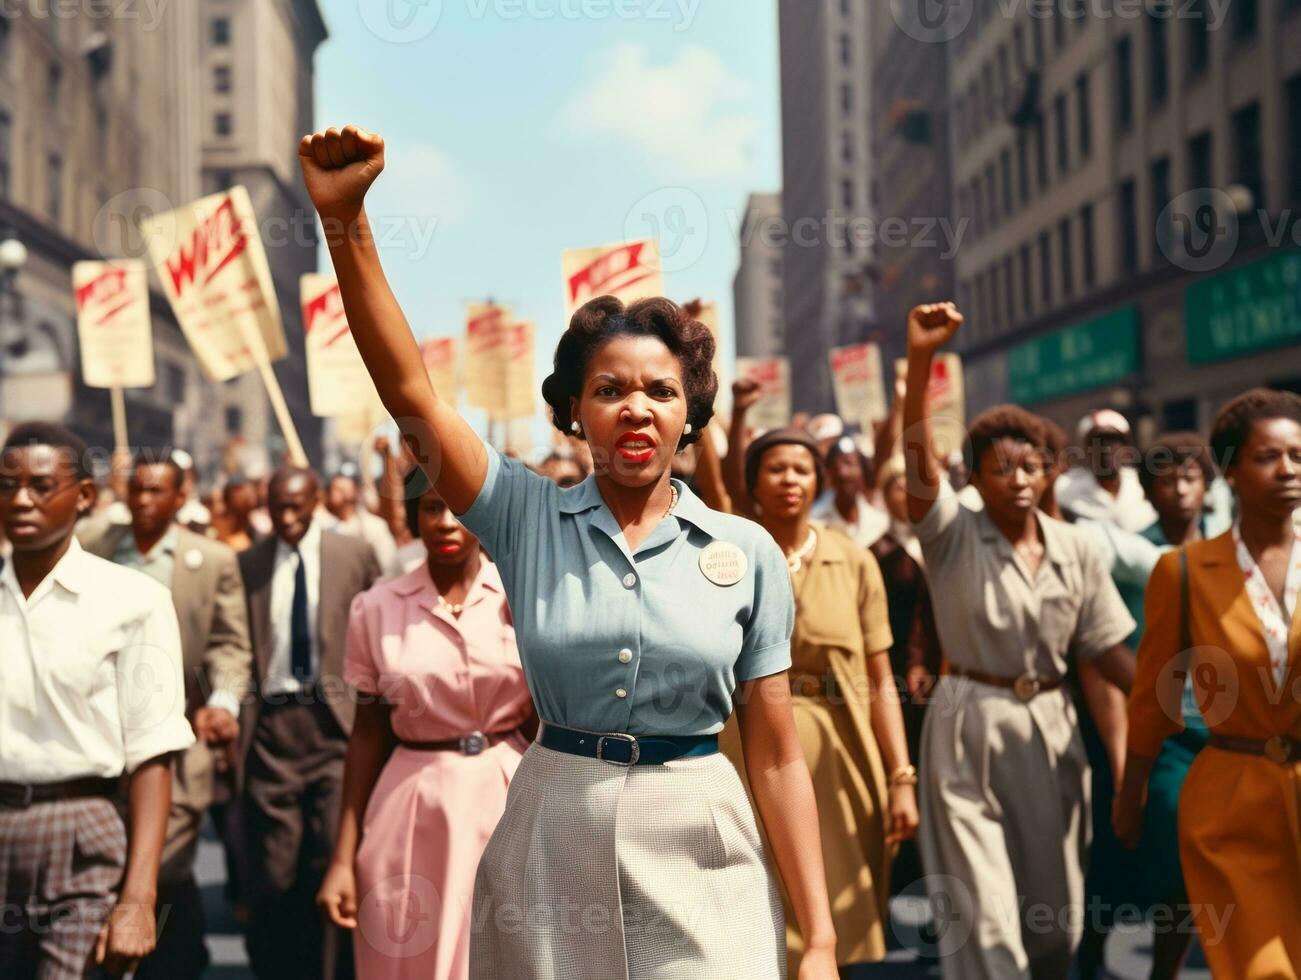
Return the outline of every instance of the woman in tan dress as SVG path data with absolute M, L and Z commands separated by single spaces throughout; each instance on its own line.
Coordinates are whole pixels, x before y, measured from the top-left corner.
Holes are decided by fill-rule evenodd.
M 809 511 L 823 484 L 823 469 L 816 443 L 799 429 L 766 432 L 750 446 L 746 456 L 746 487 L 762 512 L 761 522 L 786 553 L 796 600 L 790 680 L 796 728 L 812 775 L 837 941 L 836 958 L 839 966 L 883 960 L 890 866 L 896 843 L 913 836 L 918 823 L 914 770 L 909 761 L 901 710 L 889 657 L 892 641 L 884 584 L 875 557 L 840 532 L 809 522 Z M 797 976 L 803 943 L 786 897 L 789 976 Z M 725 730 L 724 749 L 735 763 L 740 761 L 739 742 L 731 725 Z

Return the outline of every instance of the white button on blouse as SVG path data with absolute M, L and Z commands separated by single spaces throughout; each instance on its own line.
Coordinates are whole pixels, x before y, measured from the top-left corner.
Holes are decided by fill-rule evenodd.
M 623 649 L 618 653 L 618 658 L 621 663 L 629 663 L 633 657 L 631 650 L 627 649 Z

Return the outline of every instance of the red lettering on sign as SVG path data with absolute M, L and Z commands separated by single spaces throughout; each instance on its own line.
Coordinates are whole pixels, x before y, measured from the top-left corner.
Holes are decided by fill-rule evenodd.
M 178 298 L 197 283 L 204 287 L 226 266 L 246 250 L 249 238 L 236 216 L 233 199 L 228 196 L 212 214 L 195 228 L 188 243 L 182 242 L 178 250 L 165 264 L 175 292 Z

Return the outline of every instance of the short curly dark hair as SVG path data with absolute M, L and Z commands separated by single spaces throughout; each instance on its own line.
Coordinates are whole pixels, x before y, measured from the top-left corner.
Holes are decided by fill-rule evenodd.
M 1213 461 L 1225 472 L 1236 462 L 1237 457 L 1248 438 L 1253 424 L 1258 421 L 1285 418 L 1301 423 L 1301 396 L 1292 392 L 1256 387 L 1231 400 L 1222 407 L 1212 428 L 1210 442 Z
M 1150 497 L 1156 477 L 1172 468 L 1181 469 L 1190 461 L 1196 462 L 1202 473 L 1205 483 L 1209 487 L 1215 476 L 1215 470 L 1206 441 L 1197 432 L 1173 432 L 1160 435 L 1145 452 L 1137 474 L 1146 496 Z
M 986 450 L 1005 438 L 1026 443 L 1047 453 L 1049 449 L 1049 438 L 1042 418 L 1018 406 L 1008 404 L 996 406 L 980 414 L 971 422 L 964 445 L 964 462 L 969 472 L 974 475 L 978 472 L 980 460 Z
M 553 424 L 566 435 L 570 434 L 570 398 L 581 395 L 586 370 L 596 351 L 611 339 L 620 336 L 651 336 L 659 338 L 681 363 L 688 422 L 693 430 L 681 438 L 679 449 L 698 441 L 705 427 L 713 416 L 718 380 L 712 368 L 715 346 L 713 336 L 705 325 L 692 318 L 676 303 L 661 297 L 640 300 L 627 307 L 615 296 L 602 296 L 589 301 L 575 312 L 555 351 L 553 372 L 542 384 L 543 398 L 550 407 Z

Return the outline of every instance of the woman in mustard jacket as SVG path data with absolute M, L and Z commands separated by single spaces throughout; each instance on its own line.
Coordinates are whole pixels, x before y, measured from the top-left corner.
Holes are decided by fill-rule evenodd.
M 1226 404 L 1215 424 L 1210 445 L 1238 499 L 1238 520 L 1229 532 L 1162 557 L 1146 590 L 1146 624 L 1129 709 L 1128 761 L 1114 816 L 1117 836 L 1131 848 L 1138 842 L 1147 781 L 1164 739 L 1180 730 L 1183 679 L 1190 671 L 1198 702 L 1211 733 L 1209 744 L 1190 767 L 1179 804 L 1180 853 L 1190 902 L 1212 975 L 1239 980 L 1297 980 L 1301 964 L 1301 620 L 1296 613 L 1301 564 L 1301 396 L 1257 388 Z

